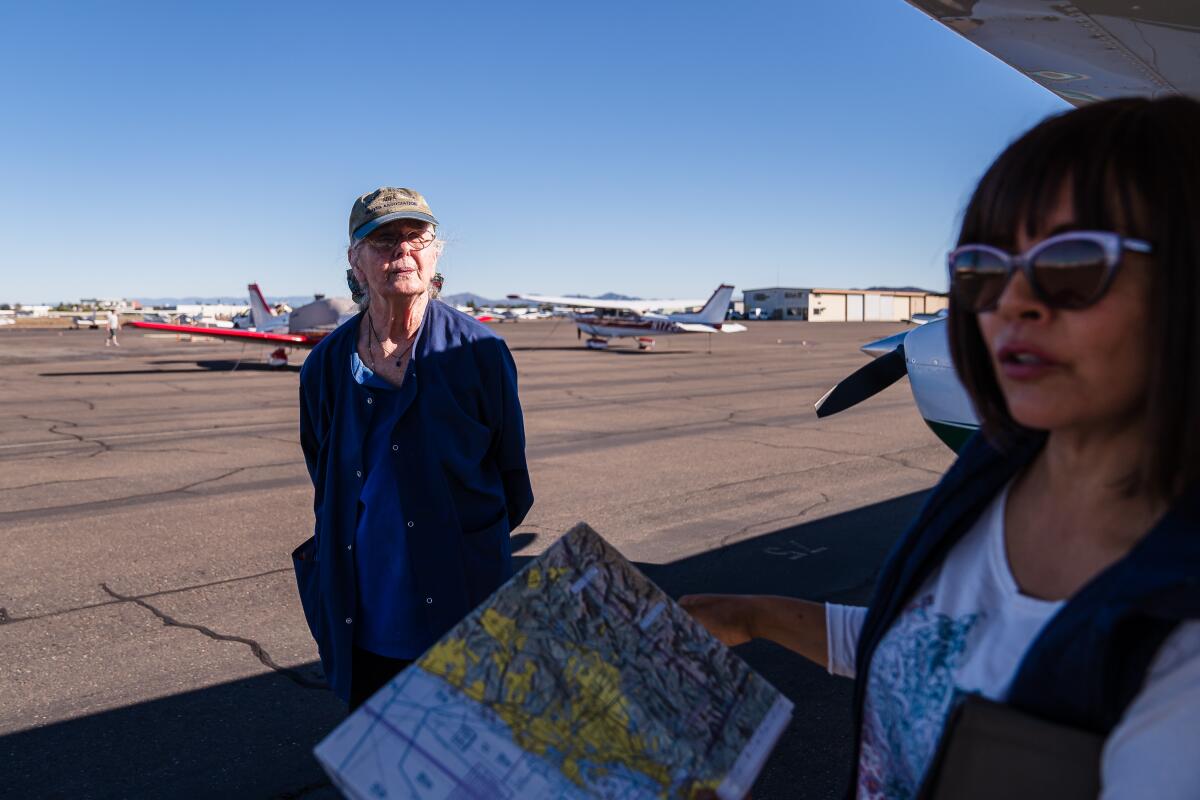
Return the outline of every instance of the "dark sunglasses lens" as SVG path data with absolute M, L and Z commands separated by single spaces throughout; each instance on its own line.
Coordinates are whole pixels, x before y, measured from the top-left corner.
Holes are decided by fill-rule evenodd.
M 961 308 L 976 312 L 988 310 L 994 307 L 1007 282 L 1008 272 L 1007 264 L 996 254 L 986 250 L 966 250 L 956 254 L 951 265 L 953 290 L 956 302 Z
M 1089 306 L 1097 300 L 1104 286 L 1108 271 L 1104 249 L 1099 243 L 1086 240 L 1058 242 L 1039 253 L 1032 264 L 1034 281 L 1037 289 L 1046 303 L 1054 308 L 1079 309 Z

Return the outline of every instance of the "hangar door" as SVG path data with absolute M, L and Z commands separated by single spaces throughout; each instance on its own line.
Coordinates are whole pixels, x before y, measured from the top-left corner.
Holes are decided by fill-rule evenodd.
M 879 321 L 881 318 L 881 299 L 879 295 L 865 295 L 864 301 L 864 321 Z
M 863 321 L 864 317 L 864 300 L 862 295 L 851 294 L 847 296 L 846 321 Z

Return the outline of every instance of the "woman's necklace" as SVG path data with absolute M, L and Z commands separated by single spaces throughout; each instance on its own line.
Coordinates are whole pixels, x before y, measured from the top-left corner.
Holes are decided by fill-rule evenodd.
M 398 345 L 390 354 L 387 352 L 381 339 L 374 325 L 373 318 L 368 312 L 368 322 L 372 335 L 376 342 L 383 357 L 386 359 L 398 352 L 401 352 L 395 363 L 397 368 L 401 368 L 405 358 L 415 341 L 415 336 L 411 338 L 407 345 L 403 349 L 403 353 Z M 368 351 L 371 361 L 371 366 L 373 371 L 377 371 L 373 353 L 369 342 Z

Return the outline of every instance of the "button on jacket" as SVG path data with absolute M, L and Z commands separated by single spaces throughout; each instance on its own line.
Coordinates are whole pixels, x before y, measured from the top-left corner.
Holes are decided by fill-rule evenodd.
M 413 349 L 412 367 L 405 379 L 405 402 L 391 435 L 391 454 L 397 461 L 399 507 L 405 510 L 406 541 L 413 580 L 409 605 L 418 608 L 430 642 L 441 636 L 512 574 L 509 532 L 522 521 L 534 501 L 525 459 L 523 422 L 518 396 L 515 364 L 503 340 L 475 320 L 438 301 L 430 301 Z M 314 534 L 292 554 L 305 618 L 318 645 L 326 676 L 338 697 L 348 701 L 357 604 L 354 541 L 363 477 L 362 447 L 346 447 L 343 442 L 363 442 L 374 404 L 371 390 L 355 381 L 348 369 L 363 313 L 328 335 L 307 357 L 300 375 L 300 440 L 314 488 Z

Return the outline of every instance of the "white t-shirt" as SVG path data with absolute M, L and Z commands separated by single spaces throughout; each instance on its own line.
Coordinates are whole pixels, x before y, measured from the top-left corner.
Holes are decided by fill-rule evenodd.
M 1021 594 L 1009 568 L 1004 541 L 1005 488 L 896 618 L 873 654 L 865 699 L 857 793 L 859 800 L 910 798 L 917 792 L 956 697 L 968 692 L 1003 701 L 1027 648 L 1064 601 L 1044 601 Z M 1105 743 L 1101 764 L 1102 800 L 1200 798 L 1200 621 L 1181 624 L 1166 641 L 1149 668 L 1145 684 Z M 855 675 L 855 654 L 866 608 L 826 604 L 830 673 L 851 677 Z
M 118 331 L 120 326 L 118 315 L 112 311 L 108 311 L 106 315 L 106 326 L 109 331 Z

